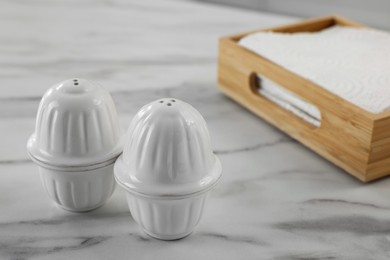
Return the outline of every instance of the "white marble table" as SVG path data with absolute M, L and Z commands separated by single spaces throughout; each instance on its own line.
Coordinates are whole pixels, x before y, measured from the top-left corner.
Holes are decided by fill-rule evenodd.
M 102 0 L 20 1 L 2 0 L 0 4 L 0 137 L 0 259 L 279 259 L 390 259 L 390 178 L 369 184 L 362 184 L 220 94 L 216 87 L 217 40 L 219 36 L 292 21 L 293 18 L 226 8 L 193 2 L 168 0 L 162 1 L 108 1 Z M 26 154 L 25 144 L 34 127 L 34 118 L 40 97 L 50 85 L 67 78 L 78 76 L 98 81 L 111 91 L 125 128 L 140 105 L 158 98 L 169 96 L 182 99 L 194 105 L 208 121 L 214 148 L 221 160 L 224 168 L 223 180 L 212 193 L 203 219 L 192 235 L 179 241 L 166 242 L 153 239 L 140 232 L 128 210 L 124 194 L 118 187 L 110 200 L 102 208 L 83 214 L 66 212 L 53 204 L 44 193 L 37 170 Z

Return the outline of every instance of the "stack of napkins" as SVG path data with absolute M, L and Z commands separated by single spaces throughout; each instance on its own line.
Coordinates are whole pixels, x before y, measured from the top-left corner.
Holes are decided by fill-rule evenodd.
M 266 58 L 292 72 L 319 85 L 338 96 L 372 113 L 380 113 L 390 108 L 390 34 L 376 30 L 364 28 L 334 26 L 318 32 L 310 33 L 286 33 L 260 32 L 249 35 L 241 39 L 238 44 Z M 302 104 L 303 100 L 269 80 L 263 78 L 263 82 L 259 90 L 263 95 L 296 114 L 299 113 L 307 121 L 319 120 L 320 115 L 317 108 L 309 104 Z

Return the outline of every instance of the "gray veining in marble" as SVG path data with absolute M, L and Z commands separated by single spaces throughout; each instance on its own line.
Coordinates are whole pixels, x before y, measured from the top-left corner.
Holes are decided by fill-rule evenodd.
M 187 1 L 163 0 L 97 1 L 1 0 L 0 5 L 0 192 L 0 259 L 279 259 L 390 259 L 390 178 L 364 185 L 220 94 L 216 86 L 217 40 L 219 36 L 292 21 L 294 18 L 232 9 Z M 129 213 L 124 194 L 118 187 L 113 196 L 103 207 L 85 214 L 70 213 L 58 208 L 46 197 L 34 164 L 29 160 L 25 149 L 26 141 L 33 130 L 35 113 L 41 96 L 50 85 L 67 78 L 77 76 L 99 81 L 111 91 L 121 117 L 121 122 L 126 129 L 134 113 L 144 104 L 155 99 L 168 96 L 182 99 L 194 105 L 203 114 L 209 125 L 214 149 L 221 159 L 224 169 L 223 181 L 212 191 L 204 217 L 194 233 L 185 239 L 172 242 L 164 242 L 150 238 L 140 231 Z

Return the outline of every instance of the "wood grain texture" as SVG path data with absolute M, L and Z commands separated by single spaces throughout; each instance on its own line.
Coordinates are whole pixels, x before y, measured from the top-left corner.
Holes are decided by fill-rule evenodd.
M 269 60 L 238 45 L 238 41 L 249 33 L 245 33 L 221 38 L 219 43 L 218 82 L 221 90 L 227 95 L 251 111 L 291 136 L 322 156 L 340 167 L 363 182 L 371 181 L 390 174 L 390 112 L 385 112 L 378 114 L 373 114 L 354 105 L 319 86 L 281 67 Z M 256 73 L 264 76 L 282 86 L 296 95 L 318 107 L 321 112 L 321 126 L 317 128 L 260 95 L 253 85 L 254 77 Z M 362 27 L 362 25 L 337 16 L 328 16 L 308 20 L 284 26 L 261 30 L 292 33 L 297 32 L 318 31 L 337 24 L 344 26 Z

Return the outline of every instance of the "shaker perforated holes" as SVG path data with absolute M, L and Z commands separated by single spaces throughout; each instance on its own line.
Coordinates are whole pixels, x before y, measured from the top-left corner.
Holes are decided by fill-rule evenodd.
M 172 106 L 173 105 L 169 102 L 165 104 L 168 106 Z M 163 104 L 164 102 L 164 100 L 160 100 L 159 103 Z M 171 100 L 171 102 L 177 102 L 175 100 Z

